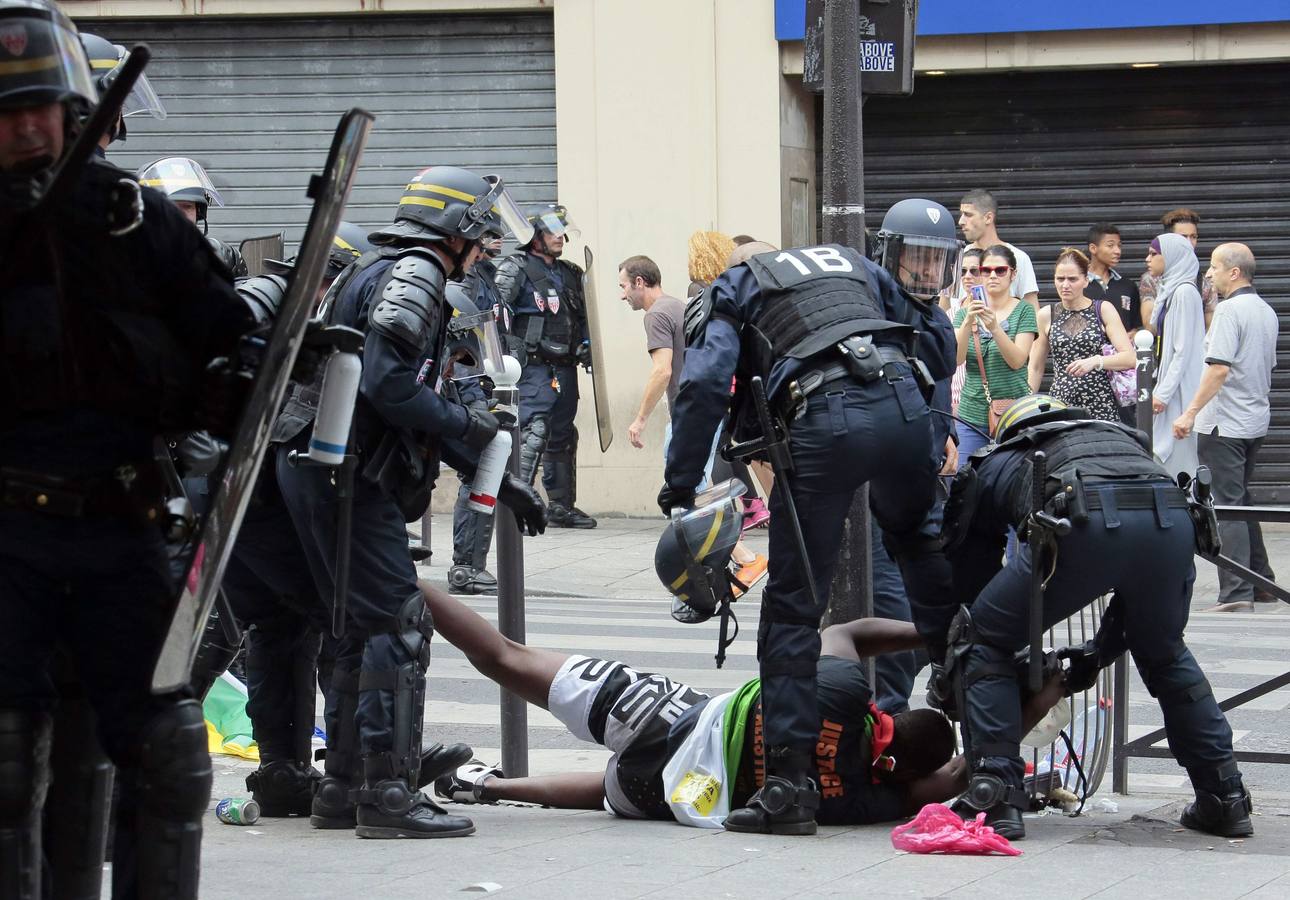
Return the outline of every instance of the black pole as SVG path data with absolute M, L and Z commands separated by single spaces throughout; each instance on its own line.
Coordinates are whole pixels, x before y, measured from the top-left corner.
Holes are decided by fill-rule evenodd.
M 822 207 L 823 241 L 849 246 L 865 254 L 862 128 L 862 97 L 860 63 L 860 0 L 824 0 L 824 142 Z M 872 614 L 872 579 L 867 485 L 856 492 L 844 526 L 842 545 L 825 618 L 825 624 L 847 622 Z M 869 663 L 872 684 L 872 662 Z
M 522 536 L 519 524 L 509 508 L 498 503 L 496 510 L 498 601 L 498 627 L 502 635 L 521 644 L 525 642 L 525 608 Z M 528 775 L 527 705 L 522 697 L 504 689 L 501 693 L 501 755 L 502 771 L 509 777 L 523 777 Z M 512 476 L 519 477 L 519 429 L 513 417 L 503 417 L 502 428 L 512 437 L 509 470 Z M 494 397 L 502 407 L 515 408 L 518 391 L 512 388 L 494 390 Z
M 1117 659 L 1113 667 L 1112 768 L 1112 788 L 1115 793 L 1128 795 L 1128 754 L 1124 751 L 1127 742 L 1129 687 L 1127 654 Z M 1146 435 L 1150 447 L 1153 433 L 1153 415 L 1152 403 L 1154 391 L 1155 365 L 1152 336 L 1145 328 L 1135 335 L 1138 398 L 1136 410 L 1136 424 Z

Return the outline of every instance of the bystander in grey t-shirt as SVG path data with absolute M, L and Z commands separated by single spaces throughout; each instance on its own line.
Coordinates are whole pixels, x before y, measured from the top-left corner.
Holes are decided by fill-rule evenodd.
M 1205 363 L 1230 366 L 1230 371 L 1218 394 L 1198 413 L 1195 426 L 1197 432 L 1228 438 L 1253 439 L 1267 435 L 1270 419 L 1269 395 L 1272 371 L 1275 367 L 1278 320 L 1276 313 L 1252 288 L 1239 289 L 1216 306 L 1205 346 Z
M 647 349 L 651 354 L 654 350 L 670 348 L 672 352 L 671 375 L 667 390 L 669 410 L 674 406 L 682 371 L 685 345 L 684 336 L 684 303 L 678 299 L 664 294 L 645 312 L 644 325 L 647 337 Z

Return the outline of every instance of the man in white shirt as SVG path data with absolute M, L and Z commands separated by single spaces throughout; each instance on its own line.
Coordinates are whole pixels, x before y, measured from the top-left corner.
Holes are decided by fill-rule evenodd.
M 1031 304 L 1038 312 L 1038 290 L 1033 266 L 1029 256 L 1019 248 L 1002 240 L 996 231 L 997 202 L 991 193 L 983 189 L 973 189 L 963 196 L 960 202 L 960 213 L 958 224 L 969 247 L 976 247 L 985 250 L 994 245 L 1003 244 L 1012 250 L 1017 260 L 1016 272 L 1011 287 L 1011 294 Z
M 1173 426 L 1176 437 L 1184 437 L 1194 428 L 1198 435 L 1198 459 L 1212 471 L 1214 502 L 1220 505 L 1250 505 L 1249 485 L 1256 463 L 1256 457 L 1269 428 L 1271 374 L 1276 364 L 1278 316 L 1252 287 L 1256 260 L 1246 244 L 1225 243 L 1213 250 L 1207 275 L 1224 302 L 1218 304 L 1206 339 L 1205 370 L 1195 396 Z M 1220 526 L 1224 555 L 1272 580 L 1259 522 L 1223 522 Z M 1275 598 L 1230 573 L 1219 570 L 1220 594 L 1213 611 L 1239 611 L 1252 609 L 1255 601 L 1275 602 Z

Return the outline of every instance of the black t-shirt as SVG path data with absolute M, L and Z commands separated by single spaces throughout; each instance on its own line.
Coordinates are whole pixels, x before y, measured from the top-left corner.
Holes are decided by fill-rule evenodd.
M 815 778 L 823 798 L 816 820 L 824 825 L 855 825 L 897 820 L 905 817 L 908 793 L 904 786 L 873 783 L 871 742 L 866 732 L 866 719 L 872 694 L 861 663 L 832 656 L 821 656 L 817 669 L 817 697 L 821 719 L 821 730 L 815 750 Z M 761 705 L 759 700 L 752 708 L 746 732 L 744 750 L 732 797 L 732 808 L 743 806 L 765 776 Z
M 1084 295 L 1095 301 L 1102 300 L 1111 304 L 1119 315 L 1127 332 L 1144 327 L 1141 317 L 1140 297 L 1137 285 L 1131 280 L 1123 277 L 1112 268 L 1109 272 L 1109 280 L 1104 282 L 1090 274 Z

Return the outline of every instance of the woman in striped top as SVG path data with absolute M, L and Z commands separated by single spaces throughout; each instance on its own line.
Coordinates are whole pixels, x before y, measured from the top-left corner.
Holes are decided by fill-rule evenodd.
M 1017 399 L 1030 393 L 1027 377 L 1029 353 L 1038 331 L 1034 307 L 1010 295 L 1010 287 L 1016 272 L 1016 259 L 1011 249 L 1004 245 L 995 245 L 987 249 L 980 265 L 986 296 L 985 303 L 973 298 L 955 314 L 953 321 L 957 336 L 957 360 L 966 364 L 966 378 L 960 398 L 958 416 L 983 432 L 988 430 L 990 409 L 976 356 L 979 346 L 991 400 Z M 987 443 L 983 435 L 958 422 L 960 456 L 964 457 Z

